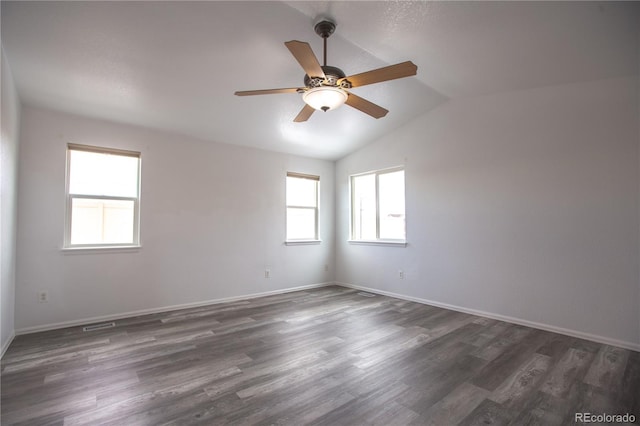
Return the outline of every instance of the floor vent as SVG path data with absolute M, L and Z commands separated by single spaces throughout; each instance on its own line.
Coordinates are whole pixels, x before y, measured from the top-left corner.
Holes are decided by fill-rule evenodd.
M 116 327 L 114 322 L 108 322 L 110 323 L 105 323 L 95 324 L 83 327 L 83 332 L 98 330 Z
M 358 292 L 357 294 L 361 296 L 368 297 L 375 297 L 376 295 L 372 293 L 364 292 Z

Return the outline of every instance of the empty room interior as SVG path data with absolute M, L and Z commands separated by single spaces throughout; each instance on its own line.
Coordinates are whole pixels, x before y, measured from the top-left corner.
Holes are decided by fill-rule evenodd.
M 1 304 L 1 425 L 176 425 L 193 424 L 370 425 L 494 425 L 640 424 L 640 2 L 415 2 L 411 1 L 37 2 L 1 1 Z

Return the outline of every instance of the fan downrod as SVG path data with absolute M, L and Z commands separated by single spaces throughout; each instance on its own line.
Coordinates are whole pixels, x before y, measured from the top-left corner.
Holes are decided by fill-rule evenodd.
M 336 25 L 334 22 L 324 19 L 316 24 L 314 27 L 315 32 L 323 39 L 323 58 L 324 66 L 328 65 L 327 64 L 327 40 L 330 35 L 335 31 Z

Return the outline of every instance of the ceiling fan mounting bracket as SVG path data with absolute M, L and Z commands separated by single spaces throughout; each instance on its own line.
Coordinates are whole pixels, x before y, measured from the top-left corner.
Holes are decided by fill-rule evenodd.
M 328 38 L 335 31 L 336 25 L 335 23 L 326 19 L 323 19 L 315 25 L 314 29 L 317 34 L 324 39 Z

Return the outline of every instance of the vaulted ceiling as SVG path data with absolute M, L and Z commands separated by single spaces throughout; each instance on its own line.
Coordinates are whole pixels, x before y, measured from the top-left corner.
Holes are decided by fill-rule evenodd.
M 638 74 L 640 11 L 638 3 L 592 2 L 294 2 L 2 2 L 2 44 L 23 103 L 103 119 L 155 128 L 217 142 L 229 143 L 327 159 L 338 159 L 451 99 Z M 292 122 L 304 103 L 298 94 L 235 97 L 233 91 L 302 86 L 304 73 L 283 43 L 294 39 L 309 42 L 319 58 L 322 52 L 322 40 L 314 33 L 313 24 L 323 16 L 337 21 L 337 31 L 329 40 L 328 63 L 344 70 L 348 75 L 408 60 L 418 65 L 418 76 L 352 89 L 357 94 L 390 110 L 388 116 L 377 120 L 347 106 L 326 113 L 316 112 L 307 123 Z

